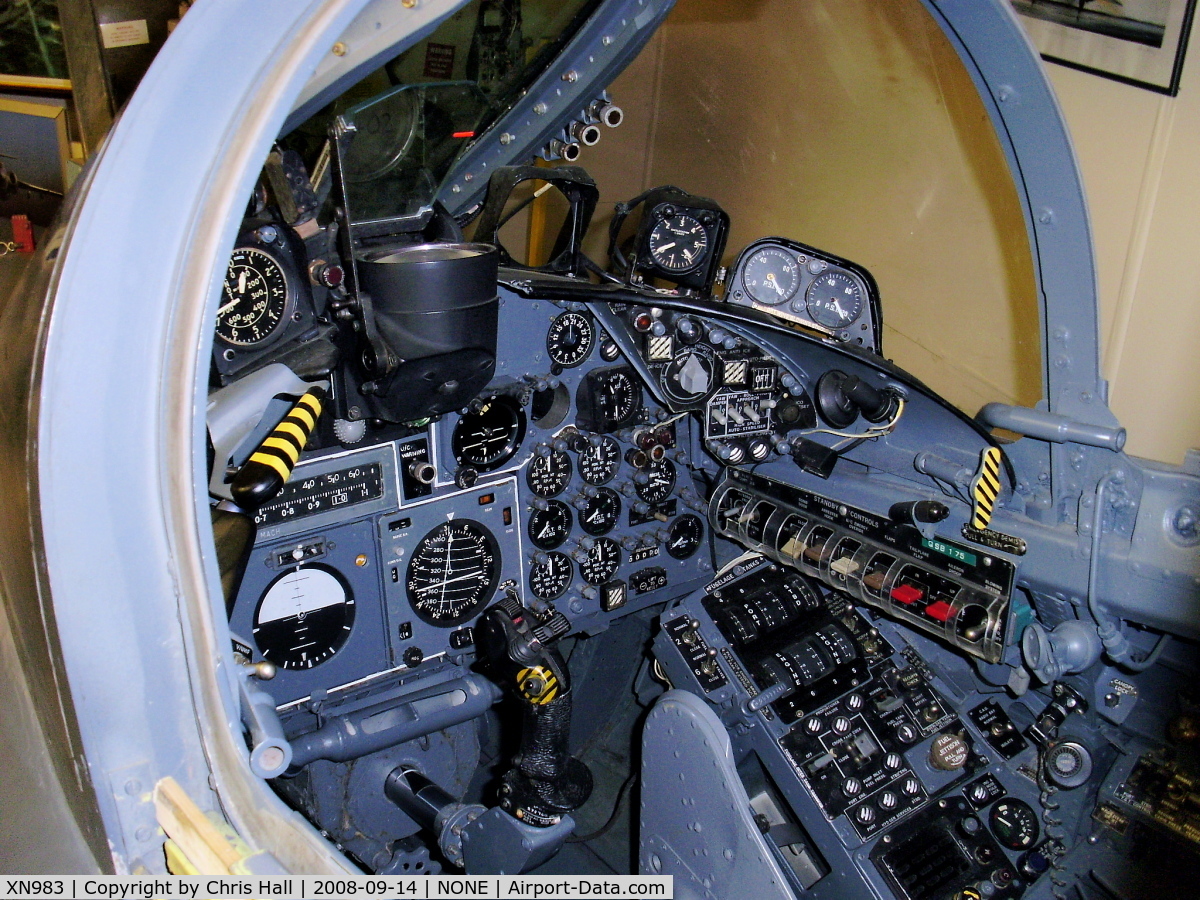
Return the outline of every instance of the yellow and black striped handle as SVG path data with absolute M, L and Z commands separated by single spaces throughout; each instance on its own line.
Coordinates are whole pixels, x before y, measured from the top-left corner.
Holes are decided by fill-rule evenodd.
M 311 435 L 321 414 L 326 395 L 322 388 L 315 387 L 308 390 L 243 465 L 232 481 L 231 492 L 234 502 L 243 509 L 253 511 L 272 499 L 282 490 Z
M 528 702 L 538 705 L 544 705 L 549 703 L 558 695 L 559 683 L 553 672 L 548 667 L 540 666 L 532 666 L 520 670 L 517 674 L 517 685 L 519 693 Z
M 986 447 L 982 453 L 979 467 L 971 485 L 971 494 L 973 506 L 971 524 L 976 530 L 985 530 L 989 526 L 1001 488 L 1000 472 L 1001 452 L 998 447 Z

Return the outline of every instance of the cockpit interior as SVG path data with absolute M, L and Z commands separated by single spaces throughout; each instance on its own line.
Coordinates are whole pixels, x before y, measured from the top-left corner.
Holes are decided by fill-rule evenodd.
M 807 232 L 757 231 L 743 204 L 703 182 L 660 183 L 611 203 L 594 158 L 628 116 L 611 81 L 645 43 L 670 4 L 481 0 L 445 19 L 415 43 L 296 107 L 256 170 L 205 334 L 204 478 L 222 595 L 212 608 L 240 708 L 229 725 L 255 781 L 350 872 L 377 873 L 669 873 L 678 897 L 1130 900 L 1190 896 L 1200 869 L 1200 696 L 1196 691 L 1200 523 L 1200 461 L 1173 467 L 1130 456 L 1098 382 L 1042 353 L 1043 401 L 962 408 L 961 392 L 929 386 L 895 359 L 886 277 Z M 957 16 L 1016 22 L 997 2 L 985 14 L 940 1 L 919 12 L 953 35 Z M 1055 253 L 1047 238 L 1029 266 L 1054 293 Z M 997 117 L 999 89 L 980 55 L 981 111 Z M 506 155 L 532 128 L 539 138 L 519 159 Z M 1043 302 L 1039 328 L 1065 328 Z M 1039 176 L 1026 166 L 1015 196 Z M 704 168 L 701 142 L 687 168 Z

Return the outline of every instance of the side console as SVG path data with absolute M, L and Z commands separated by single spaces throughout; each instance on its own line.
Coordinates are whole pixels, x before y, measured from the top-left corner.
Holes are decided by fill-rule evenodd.
M 751 800 L 753 783 L 770 785 L 771 833 L 792 833 L 810 864 L 793 873 L 811 897 L 857 897 L 846 881 L 827 874 L 856 869 L 873 888 L 861 885 L 861 896 L 894 896 L 915 900 L 976 896 L 1015 900 L 1045 869 L 1035 781 L 1014 775 L 1017 766 L 1036 766 L 1034 749 L 1013 743 L 1014 760 L 997 750 L 992 742 L 996 713 L 982 726 L 969 713 L 974 705 L 921 654 L 933 645 L 905 637 L 903 629 L 854 604 L 851 593 L 829 592 L 811 576 L 759 555 L 746 558 L 665 613 L 653 653 L 674 686 L 705 696 L 727 726 Z M 831 561 L 873 558 L 884 551 L 893 557 L 889 575 L 917 563 L 900 555 L 899 547 L 833 523 L 849 521 L 849 509 L 827 517 L 809 512 L 801 535 L 827 528 L 824 546 L 838 547 L 855 540 L 857 548 L 822 560 L 826 579 Z M 762 493 L 753 496 L 744 485 L 725 484 L 718 496 L 740 491 L 752 509 L 761 501 L 774 504 L 764 521 L 798 515 Z M 960 576 L 959 592 L 980 589 Z
M 1004 651 L 1014 570 L 1010 562 L 948 540 L 929 538 L 913 527 L 768 478 L 736 470 L 727 470 L 727 476 L 713 494 L 708 515 L 713 531 L 834 588 L 988 662 L 999 663 Z

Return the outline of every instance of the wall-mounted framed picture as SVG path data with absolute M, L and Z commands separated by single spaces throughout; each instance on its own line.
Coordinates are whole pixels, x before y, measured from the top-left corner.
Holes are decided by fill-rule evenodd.
M 1171 96 L 1178 94 L 1181 73 L 1197 0 L 1011 0 L 1014 9 L 1023 16 L 1023 24 L 1043 59 Z
M 58 92 L 70 90 L 61 29 L 58 17 L 58 0 L 21 0 L 21 2 L 0 2 L 0 88 Z

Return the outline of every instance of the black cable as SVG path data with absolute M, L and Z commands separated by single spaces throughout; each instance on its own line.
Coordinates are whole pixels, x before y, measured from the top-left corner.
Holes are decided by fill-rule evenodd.
M 584 843 L 594 840 L 607 834 L 615 824 L 619 813 L 623 805 L 627 790 L 634 780 L 635 773 L 631 771 L 618 790 L 617 797 L 610 815 L 604 824 L 596 830 L 586 835 L 572 835 L 566 839 L 566 843 Z

